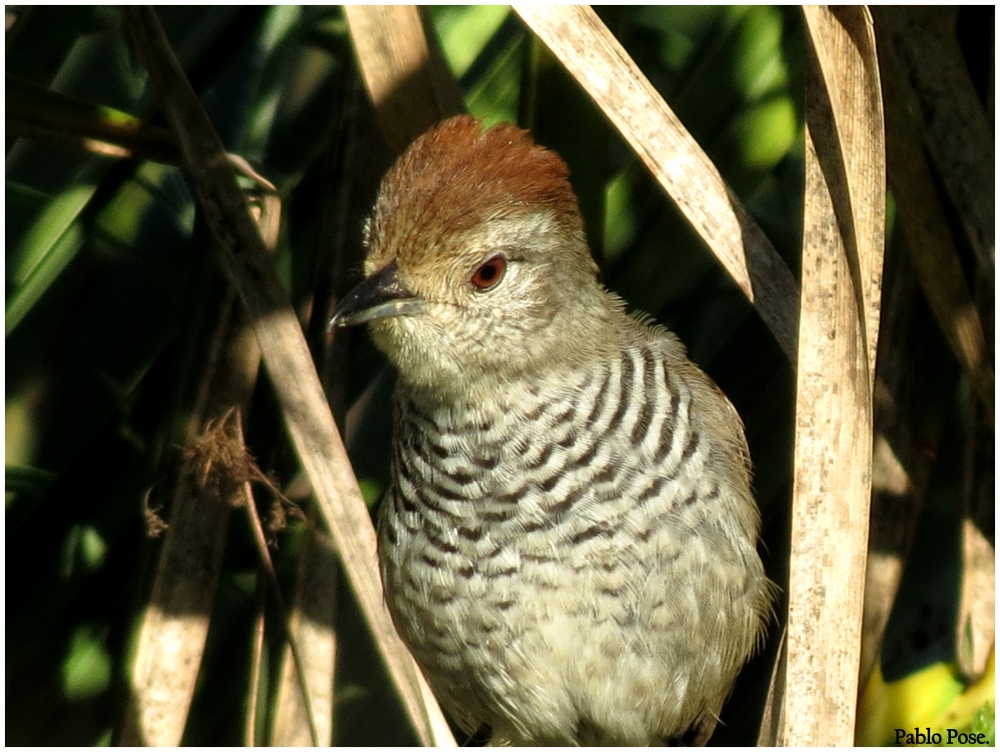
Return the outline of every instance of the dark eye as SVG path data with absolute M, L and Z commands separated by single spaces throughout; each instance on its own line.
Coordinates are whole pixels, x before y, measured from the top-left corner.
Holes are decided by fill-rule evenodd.
M 485 262 L 474 272 L 470 280 L 472 285 L 479 291 L 486 291 L 495 287 L 502 279 L 505 273 L 507 266 L 507 259 L 502 255 L 496 255 Z

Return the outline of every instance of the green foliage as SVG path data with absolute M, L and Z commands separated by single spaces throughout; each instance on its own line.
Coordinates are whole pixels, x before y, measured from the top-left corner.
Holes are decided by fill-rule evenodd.
M 995 746 L 996 742 L 995 737 L 995 702 L 987 702 L 980 708 L 975 711 L 972 723 L 968 731 L 977 736 L 981 734 L 987 739 L 986 746 Z
M 72 702 L 85 700 L 106 691 L 110 684 L 112 669 L 111 658 L 104 644 L 106 629 L 95 629 L 89 625 L 82 625 L 73 632 L 62 666 L 62 686 L 66 698 Z

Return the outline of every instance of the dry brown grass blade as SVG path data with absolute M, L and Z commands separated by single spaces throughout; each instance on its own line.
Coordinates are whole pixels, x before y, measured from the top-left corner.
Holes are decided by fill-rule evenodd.
M 806 146 L 802 276 L 797 392 L 786 686 L 780 743 L 787 746 L 848 745 L 853 743 L 871 483 L 872 411 L 870 338 L 877 329 L 879 279 L 884 227 L 853 212 L 865 202 L 884 207 L 884 183 L 880 143 L 883 135 L 872 33 L 866 8 L 842 9 L 835 14 L 826 8 L 806 10 L 806 20 L 815 55 L 810 57 L 806 93 Z M 862 155 L 856 160 L 844 154 L 855 149 Z
M 271 746 L 313 746 L 309 723 L 310 707 L 314 722 L 319 746 L 330 746 L 333 742 L 334 693 L 334 672 L 336 660 L 336 634 L 334 627 L 337 581 L 336 555 L 328 535 L 318 525 L 314 514 L 310 514 L 296 585 L 296 598 L 288 625 L 289 645 L 285 649 L 276 700 Z M 297 645 L 308 698 L 303 695 L 294 656 L 291 650 L 292 640 Z
M 876 13 L 886 88 L 887 124 L 890 136 L 889 173 L 902 230 L 934 317 L 982 404 L 973 408 L 976 434 L 970 435 L 966 473 L 966 518 L 963 528 L 963 572 L 957 636 L 957 655 L 964 672 L 972 678 L 981 673 L 995 638 L 995 552 L 985 536 L 980 506 L 992 510 L 992 459 L 987 459 L 986 502 L 978 490 L 983 484 L 978 456 L 993 439 L 995 400 L 994 356 L 984 329 L 993 327 L 992 303 L 995 293 L 993 138 L 982 107 L 972 87 L 952 29 L 939 9 L 880 8 Z M 977 305 L 967 283 L 941 198 L 935 190 L 932 169 L 925 156 L 928 151 L 977 259 L 977 281 L 985 281 L 987 305 Z
M 970 82 L 953 31 L 940 9 L 876 8 L 876 20 L 885 90 L 888 143 L 889 179 L 898 209 L 899 223 L 920 282 L 939 328 L 969 379 L 980 404 L 972 409 L 981 435 L 970 437 L 969 460 L 966 470 L 967 519 L 963 528 L 963 578 L 956 651 L 964 672 L 973 677 L 981 673 L 995 636 L 995 565 L 992 545 L 983 537 L 977 510 L 979 502 L 976 456 L 993 436 L 995 401 L 995 375 L 992 350 L 984 329 L 992 327 L 992 303 L 995 287 L 993 141 L 986 118 Z M 936 180 L 926 156 L 928 151 L 978 261 L 977 280 L 986 280 L 988 305 L 977 304 L 967 284 L 944 206 L 935 188 Z M 990 451 L 986 506 L 992 511 L 992 455 Z
M 435 46 L 434 36 L 427 35 L 417 6 L 362 6 L 346 5 L 344 9 L 362 75 L 387 143 L 396 154 L 400 153 L 418 136 L 437 121 L 465 111 L 460 90 Z
M 260 721 L 259 714 L 259 703 L 261 692 L 261 678 L 264 661 L 265 627 L 265 596 L 263 583 L 259 581 L 257 589 L 258 593 L 257 606 L 252 633 L 250 679 L 247 694 L 247 710 L 244 728 L 244 746 L 251 747 L 256 746 L 256 730 Z M 251 497 L 249 504 L 253 503 Z
M 832 7 L 828 13 L 821 6 L 803 6 L 808 29 L 824 80 L 837 135 L 847 192 L 839 198 L 835 207 L 850 257 L 857 257 L 861 313 L 867 347 L 869 379 L 873 381 L 877 350 L 885 236 L 885 148 L 881 86 L 871 18 L 867 12 L 851 7 Z M 837 79 L 842 75 L 847 75 L 847 86 Z
M 957 360 L 968 375 L 974 390 L 992 418 L 995 408 L 995 377 L 981 319 L 963 273 L 944 210 L 934 188 L 934 181 L 924 153 L 923 124 L 919 116 L 920 106 L 907 71 L 883 20 L 893 17 L 889 9 L 882 9 L 877 13 L 880 55 L 885 91 L 889 178 L 898 209 L 898 219 L 933 314 Z
M 966 446 L 966 483 L 963 490 L 965 520 L 963 524 L 963 581 L 959 614 L 958 657 L 963 671 L 968 678 L 977 679 L 986 671 L 988 660 L 995 650 L 996 632 L 996 578 L 995 559 L 996 497 L 995 467 L 996 449 L 995 416 L 979 403 L 973 404 Z M 977 276 L 977 302 L 987 328 L 987 341 L 994 343 L 990 360 L 995 363 L 995 276 Z
M 132 689 L 120 742 L 123 746 L 177 746 L 181 741 L 202 658 L 232 504 L 225 500 L 207 498 L 199 478 L 200 468 L 190 460 L 182 466 L 171 507 L 167 536 L 161 551 L 149 605 L 142 619 L 133 666 Z M 220 416 L 230 414 L 234 405 L 240 413 L 247 409 L 259 370 L 260 351 L 237 306 L 235 294 L 230 292 L 219 307 L 218 324 L 210 345 L 187 433 L 186 447 L 192 447 L 199 437 L 208 432 Z M 281 209 L 279 197 L 271 193 L 253 207 L 253 216 L 270 251 L 276 247 Z
M 786 691 L 785 681 L 787 668 L 787 629 L 783 627 L 780 635 L 778 648 L 772 670 L 755 746 L 762 747 L 773 747 L 778 745 L 778 737 L 783 727 L 784 696 Z
M 7 138 L 28 138 L 112 157 L 154 161 L 174 165 L 179 164 L 180 154 L 172 133 L 167 129 L 157 126 L 138 124 L 124 124 L 73 116 L 27 105 L 18 99 L 8 99 L 5 117 Z
M 195 687 L 209 625 L 212 604 L 219 575 L 230 508 L 223 504 L 205 504 L 193 488 L 193 469 L 188 469 L 178 482 L 168 522 L 169 526 L 160 556 L 150 602 L 143 614 L 131 676 L 131 693 L 120 740 L 122 746 L 177 746 L 181 741 Z
M 927 457 L 914 450 L 908 411 L 918 355 L 911 351 L 914 306 L 919 291 L 912 267 L 905 255 L 893 251 L 900 247 L 898 243 L 886 250 L 883 316 L 880 323 L 881 346 L 878 351 L 874 397 L 874 434 L 869 550 L 866 571 L 864 612 L 859 677 L 860 686 L 864 688 L 878 658 L 885 630 L 914 534 L 929 468 Z
M 995 146 L 994 135 L 968 72 L 967 66 L 956 36 L 950 9 L 931 6 L 879 7 L 876 18 L 884 27 L 883 46 L 889 45 L 904 64 L 922 117 L 924 139 L 946 190 L 978 261 L 990 279 L 995 275 Z
M 190 461 L 182 466 L 171 504 L 167 533 L 161 550 L 150 601 L 142 617 L 132 671 L 130 696 L 120 741 L 123 746 L 177 746 L 181 741 L 200 668 L 223 551 L 231 505 L 207 498 L 199 490 L 199 469 Z M 259 350 L 237 309 L 234 294 L 220 306 L 219 323 L 187 433 L 189 445 L 211 420 L 232 405 L 248 404 L 259 366 Z
M 144 744 L 174 746 L 180 743 L 195 686 L 209 624 L 211 608 L 221 564 L 230 506 L 203 493 L 198 464 L 188 461 L 182 466 L 171 506 L 166 539 L 161 550 L 152 595 L 142 619 L 132 673 L 132 692 L 120 743 L 129 746 Z M 231 329 L 232 315 L 222 315 L 216 347 L 227 350 L 225 356 L 212 358 L 203 382 L 211 385 L 197 405 L 188 431 L 189 443 L 200 429 L 202 417 L 209 410 L 216 412 L 233 397 L 249 398 L 259 361 L 256 343 Z M 217 375 L 210 365 L 224 362 L 229 368 Z M 231 313 L 236 301 L 232 297 L 222 307 Z
M 288 637 L 287 645 L 293 669 L 293 677 L 298 687 L 305 735 L 309 746 L 320 746 L 316 715 L 306 676 L 306 668 L 299 641 L 288 627 L 290 620 L 269 549 L 265 533 L 258 515 L 250 480 L 264 481 L 274 496 L 281 496 L 269 479 L 253 463 L 251 478 L 242 483 L 242 505 L 246 512 L 265 581 L 272 591 L 282 623 L 286 626 Z M 256 738 L 260 664 L 258 651 L 262 652 L 264 615 L 262 600 L 254 640 L 254 662 L 250 692 L 246 734 L 248 746 L 253 746 Z M 241 422 L 237 413 L 235 429 L 237 439 L 244 452 Z M 291 503 L 282 497 L 273 499 L 273 504 L 283 511 L 282 502 Z M 300 517 L 297 507 L 293 507 Z
M 375 561 L 375 533 L 328 406 L 300 326 L 249 215 L 220 140 L 179 65 L 153 9 L 129 7 L 122 10 L 127 31 L 157 90 L 181 146 L 192 186 L 222 258 L 223 265 L 240 296 L 252 324 L 290 436 L 312 486 L 317 501 L 376 644 L 421 743 L 450 740 L 447 725 L 420 672 L 396 634 L 383 602 Z
M 911 546 L 919 516 L 923 488 L 917 487 L 900 463 L 884 433 L 876 433 L 873 451 L 871 523 L 868 556 L 865 577 L 865 598 L 859 666 L 859 680 L 862 688 L 878 660 L 885 631 L 898 590 L 907 556 Z
M 514 9 L 593 99 L 687 218 L 759 313 L 790 360 L 795 358 L 798 290 L 795 280 L 764 234 L 722 178 L 718 170 L 617 40 L 589 6 L 552 6 L 540 4 L 513 5 Z
M 973 518 L 967 517 L 963 522 L 963 538 L 962 553 L 963 571 L 956 637 L 958 661 L 966 677 L 972 681 L 983 675 L 989 655 L 995 644 L 996 604 L 995 550 Z
M 221 564 L 231 505 L 228 500 L 208 499 L 200 487 L 198 466 L 190 461 L 183 464 L 170 509 L 170 517 L 150 600 L 141 624 L 133 666 L 132 691 L 120 743 L 126 746 L 148 745 L 175 746 L 181 742 L 208 632 L 211 609 Z M 197 436 L 205 434 L 217 418 L 236 406 L 241 413 L 248 407 L 259 369 L 260 351 L 238 308 L 235 293 L 230 293 L 218 308 L 220 312 L 188 428 L 186 446 L 193 446 Z M 276 246 L 280 219 L 280 201 L 276 195 L 268 195 L 254 209 L 254 217 L 270 250 Z

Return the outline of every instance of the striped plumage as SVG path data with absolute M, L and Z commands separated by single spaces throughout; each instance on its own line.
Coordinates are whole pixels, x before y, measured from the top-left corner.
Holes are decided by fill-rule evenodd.
M 392 483 L 380 510 L 379 553 L 387 601 L 396 625 L 443 703 L 468 731 L 489 723 L 494 744 L 650 744 L 680 736 L 701 724 L 710 729 L 737 672 L 755 647 L 769 606 L 769 586 L 755 548 L 759 524 L 749 485 L 748 457 L 739 417 L 720 391 L 688 359 L 671 333 L 625 314 L 620 301 L 599 287 L 586 251 L 561 163 L 511 127 L 479 133 L 473 120 L 460 117 L 423 136 L 387 175 L 369 232 L 368 280 L 343 303 L 335 319 L 349 324 L 372 319 L 375 338 L 401 371 L 395 396 Z M 531 196 L 556 196 L 538 206 L 515 198 L 525 179 L 495 166 L 507 148 L 526 166 Z M 474 194 L 455 242 L 434 204 Z M 425 173 L 446 148 L 462 156 L 434 182 Z

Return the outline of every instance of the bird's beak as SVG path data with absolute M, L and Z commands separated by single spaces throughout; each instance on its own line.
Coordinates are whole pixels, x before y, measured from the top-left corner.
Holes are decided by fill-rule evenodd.
M 423 299 L 406 289 L 399 280 L 397 264 L 393 262 L 367 278 L 353 289 L 341 302 L 330 321 L 329 327 L 345 327 L 380 319 L 417 313 L 423 308 Z

